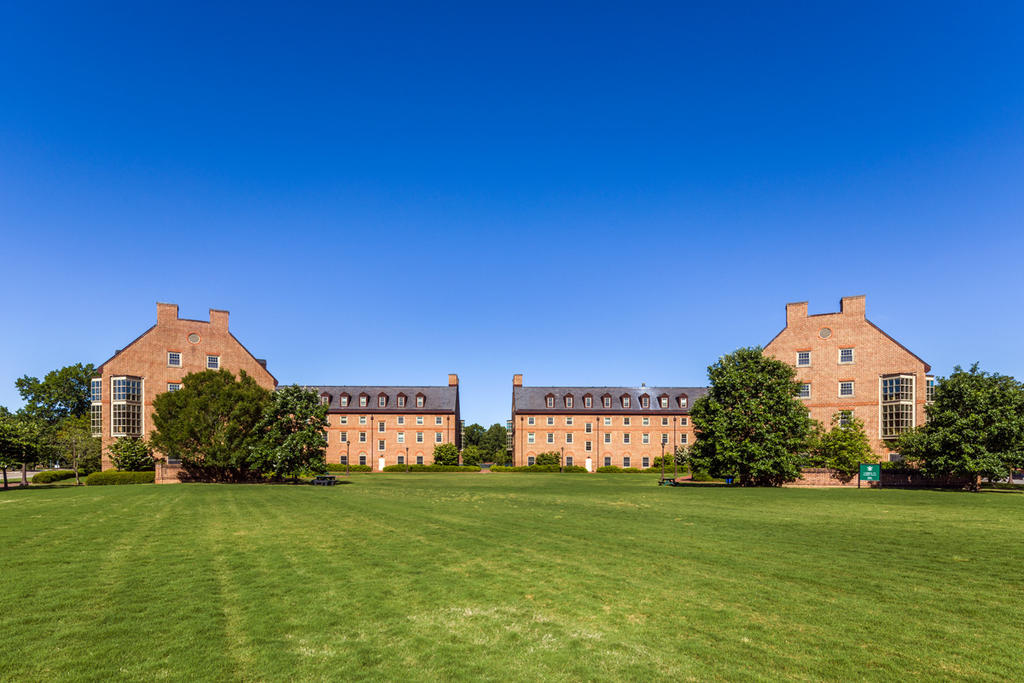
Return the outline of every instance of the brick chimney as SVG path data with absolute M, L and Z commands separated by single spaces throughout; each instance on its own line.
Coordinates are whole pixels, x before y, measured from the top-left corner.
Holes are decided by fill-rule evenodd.
M 787 327 L 799 320 L 807 318 L 808 314 L 808 302 L 804 301 L 805 302 L 786 303 L 786 323 Z
M 514 374 L 513 379 L 513 387 L 523 387 L 523 374 Z
M 458 375 L 451 372 L 448 376 L 448 386 L 452 387 L 459 385 Z
M 173 322 L 178 320 L 178 305 L 158 302 L 157 305 L 157 325 Z
M 210 309 L 209 313 L 211 326 L 226 330 L 228 329 L 229 312 L 225 310 L 214 309 Z
M 866 315 L 866 295 L 858 295 L 860 296 L 842 297 L 840 304 L 840 312 L 845 315 L 849 315 L 863 319 Z

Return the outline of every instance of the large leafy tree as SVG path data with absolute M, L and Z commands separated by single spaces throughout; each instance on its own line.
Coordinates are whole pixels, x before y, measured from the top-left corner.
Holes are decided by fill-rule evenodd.
M 468 445 L 462 451 L 461 455 L 462 465 L 478 465 L 486 459 L 487 455 L 478 445 Z
M 813 422 L 806 408 L 798 398 L 799 389 L 794 368 L 776 359 L 764 355 L 759 347 L 740 349 L 723 357 L 708 369 L 710 388 L 707 394 L 695 402 L 692 408 L 692 418 L 698 440 L 690 450 L 690 457 L 694 470 L 705 470 L 718 477 L 735 477 L 741 485 L 777 485 L 798 479 Z
M 481 446 L 486 432 L 485 428 L 476 422 L 465 427 L 463 434 L 464 436 L 463 448 L 471 446 Z
M 63 419 L 70 416 L 80 416 L 88 413 L 90 405 L 90 381 L 97 374 L 93 365 L 79 363 L 50 371 L 42 380 L 25 375 L 15 381 L 15 385 L 25 402 L 24 412 L 31 417 L 41 420 L 49 425 L 55 425 Z
M 280 477 L 297 476 L 304 471 L 326 472 L 326 405 L 322 405 L 316 392 L 292 385 L 280 389 L 273 394 L 257 427 L 261 439 L 252 448 L 249 458 L 249 466 L 252 470 Z
M 231 372 L 222 369 L 189 374 L 183 380 L 181 390 L 158 394 L 153 403 L 153 423 L 155 428 L 150 441 L 155 451 L 167 458 L 179 459 L 186 471 L 195 477 L 218 480 L 247 479 L 251 477 L 249 458 L 253 448 L 259 444 L 260 436 L 258 429 L 272 395 L 242 370 L 237 380 Z
M 108 447 L 108 452 L 116 469 L 122 471 L 148 471 L 156 468 L 150 444 L 144 439 L 140 438 L 125 437 L 117 440 Z
M 488 428 L 480 444 L 484 451 L 489 454 L 494 461 L 502 460 L 507 448 L 506 437 L 507 431 L 505 426 L 499 423 L 495 423 Z
M 443 465 L 458 465 L 459 461 L 459 453 L 455 445 L 451 443 L 438 444 L 434 447 L 433 456 L 434 464 Z
M 1024 384 L 1008 376 L 981 371 L 977 363 L 966 371 L 957 365 L 950 377 L 938 380 L 933 402 L 926 407 L 927 420 L 924 425 L 903 435 L 898 442 L 898 450 L 905 459 L 917 462 L 924 473 L 933 476 L 954 476 L 983 477 L 992 480 L 1010 477 L 1014 469 L 1024 467 Z
M 80 485 L 80 469 L 88 467 L 89 463 L 98 458 L 100 446 L 100 440 L 92 436 L 89 415 L 67 416 L 57 426 L 55 437 L 60 448 L 65 455 L 65 460 L 75 474 L 76 485 Z
M 20 465 L 22 470 L 22 486 L 28 486 L 27 471 L 28 465 L 38 460 L 40 437 L 42 431 L 40 421 L 34 420 L 23 414 L 13 414 L 6 411 L 0 417 L 0 468 L 3 472 L 4 489 L 8 488 L 7 470 Z
M 829 431 L 816 434 L 809 446 L 808 465 L 829 468 L 849 477 L 858 471 L 860 463 L 877 462 L 877 456 L 872 449 L 864 427 L 863 421 L 850 414 L 836 413 L 832 419 L 832 427 Z

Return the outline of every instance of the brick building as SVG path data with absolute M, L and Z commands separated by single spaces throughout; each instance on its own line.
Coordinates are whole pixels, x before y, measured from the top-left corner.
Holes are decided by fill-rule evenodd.
M 838 313 L 808 315 L 808 302 L 786 304 L 786 327 L 767 344 L 763 352 L 794 366 L 802 386 L 801 398 L 805 401 L 811 416 L 828 428 L 834 414 L 851 414 L 864 421 L 867 434 L 875 451 L 884 460 L 895 456 L 892 441 L 903 432 L 925 422 L 924 408 L 934 382 L 928 364 L 866 318 L 864 296 L 842 297 Z
M 601 466 L 650 468 L 663 451 L 670 454 L 675 447 L 692 444 L 694 439 L 689 410 L 695 400 L 706 393 L 706 388 L 686 387 L 524 387 L 522 374 L 515 374 L 513 380 L 510 440 L 514 465 L 530 465 L 538 454 L 552 451 L 562 453 L 564 465 L 581 465 L 591 471 Z
M 243 370 L 265 388 L 273 390 L 278 382 L 266 369 L 266 361 L 254 357 L 229 331 L 229 311 L 209 309 L 209 321 L 178 318 L 178 305 L 157 303 L 157 323 L 151 327 L 97 368 L 98 376 L 91 383 L 91 418 L 93 435 L 102 439 L 102 468 L 107 469 L 113 467 L 106 449 L 117 438 L 128 436 L 147 436 L 152 429 L 152 408 L 154 398 L 162 392 L 179 390 L 184 375 L 209 369 L 226 369 L 237 375 Z
M 370 465 L 377 472 L 385 466 L 397 464 L 432 464 L 434 446 L 453 442 L 461 451 L 462 435 L 460 412 L 458 375 L 449 374 L 448 386 L 307 386 L 303 388 L 316 391 L 327 406 L 327 463 Z

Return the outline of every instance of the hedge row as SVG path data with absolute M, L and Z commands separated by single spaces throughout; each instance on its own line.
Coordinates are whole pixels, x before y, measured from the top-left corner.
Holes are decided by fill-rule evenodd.
M 49 470 L 36 473 L 31 479 L 31 482 L 37 484 L 44 484 L 74 478 L 75 475 L 73 470 Z
M 154 483 L 155 475 L 155 471 L 134 472 L 111 470 L 92 473 L 85 478 L 86 485 L 116 485 L 135 484 Z
M 513 467 L 507 466 L 492 466 L 490 471 L 495 472 L 560 472 L 560 467 L 556 464 L 552 465 L 539 465 L 517 466 Z M 561 472 L 570 473 L 587 473 L 586 467 L 573 465 L 561 468 Z
M 328 472 L 346 472 L 346 466 L 350 472 L 371 472 L 373 468 L 369 465 L 352 464 L 347 466 L 345 464 L 333 463 L 328 463 L 326 466 Z
M 387 472 L 480 472 L 479 466 L 438 465 L 434 464 L 430 465 L 411 464 L 407 465 L 403 464 L 386 465 L 382 471 Z

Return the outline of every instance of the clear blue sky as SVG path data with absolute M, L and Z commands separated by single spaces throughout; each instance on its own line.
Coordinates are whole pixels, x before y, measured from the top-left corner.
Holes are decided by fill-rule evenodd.
M 204 318 L 209 307 L 230 309 L 233 332 L 285 383 L 443 384 L 452 370 L 461 376 L 464 418 L 485 423 L 507 419 L 512 373 L 524 372 L 527 384 L 704 384 L 707 365 L 735 347 L 766 343 L 783 326 L 786 301 L 809 300 L 811 313 L 836 310 L 841 295 L 867 294 L 868 316 L 944 374 L 959 362 L 1024 378 L 1024 268 L 1024 6 L 1020 3 L 709 3 L 703 6 L 584 3 L 493 6 L 360 3 L 348 7 L 245 4 L 222 6 L 6 3 L 0 11 L 0 330 L 0 405 L 20 406 L 13 380 L 78 361 L 100 363 L 155 321 L 155 301 L 176 302 L 184 316 Z

